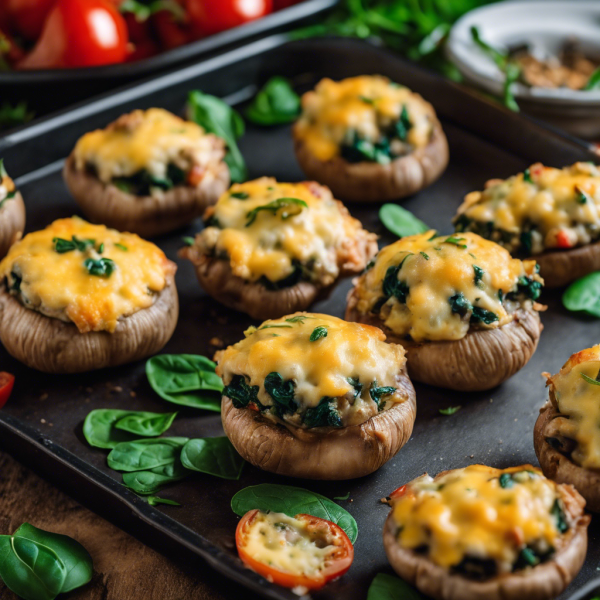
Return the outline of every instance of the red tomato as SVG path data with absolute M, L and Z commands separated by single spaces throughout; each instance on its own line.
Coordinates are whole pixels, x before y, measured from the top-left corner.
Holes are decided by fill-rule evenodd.
M 113 5 L 105 0 L 58 0 L 47 19 L 41 36 L 33 50 L 17 67 L 24 69 L 60 68 L 83 67 L 119 63 L 126 59 L 128 39 L 126 23 L 123 18 Z
M 325 532 L 328 543 L 335 545 L 336 549 L 328 558 L 323 569 L 313 576 L 293 574 L 278 570 L 274 567 L 261 562 L 248 553 L 246 549 L 248 536 L 257 516 L 262 511 L 256 510 L 251 510 L 243 516 L 236 530 L 236 544 L 240 558 L 248 567 L 275 584 L 289 588 L 300 586 L 313 590 L 320 589 L 328 582 L 339 577 L 348 571 L 353 561 L 354 555 L 354 549 L 347 535 L 338 525 L 326 520 L 306 514 L 298 514 L 294 518 L 304 522 L 309 531 L 318 531 L 321 536 Z
M 194 27 L 200 35 L 209 35 L 223 31 L 262 17 L 272 12 L 273 8 L 272 0 L 186 0 L 187 12 Z
M 57 0 L 2 0 L 6 3 L 4 9 L 11 27 L 19 34 L 29 40 L 36 40 L 41 33 L 47 16 L 53 7 Z
M 302 2 L 304 0 L 273 0 L 274 10 L 280 10 Z
M 571 248 L 572 244 L 569 236 L 566 231 L 560 230 L 556 235 L 557 247 L 565 249 L 566 248 Z
M 178 22 L 170 11 L 163 10 L 156 13 L 152 16 L 152 21 L 163 49 L 172 49 L 188 43 L 192 40 L 192 35 L 187 25 Z
M 407 486 L 406 484 L 402 486 L 393 491 L 389 496 L 390 499 L 395 499 L 401 497 L 405 494 Z
M 14 377 L 12 374 L 5 372 L 0 372 L 0 408 L 2 408 L 6 403 L 11 394 L 14 384 Z

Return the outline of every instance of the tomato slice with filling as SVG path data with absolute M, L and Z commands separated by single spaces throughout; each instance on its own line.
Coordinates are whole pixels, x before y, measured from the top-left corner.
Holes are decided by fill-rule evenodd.
M 266 513 L 257 509 L 245 514 L 238 525 L 236 532 L 236 544 L 240 558 L 247 566 L 273 583 L 288 588 L 302 587 L 311 590 L 316 590 L 347 572 L 353 562 L 354 548 L 345 532 L 337 525 L 331 522 L 311 515 L 299 514 L 292 518 L 282 513 Z
M 14 384 L 15 379 L 13 375 L 9 373 L 5 372 L 0 372 L 0 409 L 5 405 L 11 394 Z

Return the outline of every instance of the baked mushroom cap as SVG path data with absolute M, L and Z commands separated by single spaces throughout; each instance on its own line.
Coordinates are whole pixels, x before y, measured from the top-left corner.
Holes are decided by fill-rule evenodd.
M 581 569 L 585 560 L 587 549 L 587 528 L 591 518 L 583 512 L 585 503 L 573 486 L 563 485 L 558 488 L 566 510 L 572 518 L 573 524 L 567 533 L 565 542 L 550 561 L 539 564 L 534 567 L 511 573 L 501 574 L 484 581 L 476 581 L 446 570 L 425 556 L 398 544 L 395 533 L 397 529 L 391 512 L 384 525 L 383 537 L 384 547 L 390 564 L 402 579 L 415 586 L 423 593 L 437 600 L 521 600 L 525 598 L 529 600 L 552 600 L 565 589 Z M 444 472 L 437 475 L 436 480 L 448 472 Z
M 400 157 L 385 165 L 372 162 L 351 163 L 338 156 L 326 161 L 321 161 L 310 152 L 304 140 L 295 135 L 294 146 L 297 159 L 303 171 L 308 177 L 328 186 L 336 196 L 348 201 L 367 202 L 380 202 L 409 196 L 428 186 L 438 179 L 447 166 L 449 158 L 448 143 L 439 121 L 434 117 L 433 127 L 430 141 L 426 146 L 416 149 L 408 155 Z
M 25 227 L 25 207 L 21 193 L 17 191 L 14 197 L 5 201 L 0 208 L 0 259 L 4 257 L 12 245 L 21 238 Z
M 547 288 L 555 288 L 562 287 L 590 273 L 600 270 L 600 241 L 569 250 L 547 251 L 533 257 L 540 266 L 540 274 L 543 278 Z
M 328 480 L 343 480 L 365 476 L 377 470 L 395 455 L 410 438 L 416 416 L 416 398 L 414 389 L 403 368 L 396 378 L 397 386 L 404 394 L 407 400 L 379 413 L 360 425 L 314 431 L 275 423 L 251 409 L 235 409 L 230 398 L 224 396 L 222 400 L 222 423 L 226 434 L 238 452 L 246 461 L 263 470 L 291 477 Z

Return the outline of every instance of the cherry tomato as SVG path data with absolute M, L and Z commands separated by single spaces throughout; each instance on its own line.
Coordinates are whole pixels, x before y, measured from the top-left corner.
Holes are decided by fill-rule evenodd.
M 272 0 L 186 0 L 186 5 L 189 18 L 197 32 L 201 35 L 209 35 L 223 31 L 262 17 L 272 12 L 273 8 Z
M 303 1 L 304 0 L 273 0 L 273 7 L 275 11 L 290 7 Z
M 276 567 L 265 564 L 248 553 L 246 549 L 250 530 L 256 523 L 257 517 L 261 514 L 261 510 L 251 510 L 243 516 L 236 530 L 236 544 L 240 558 L 248 567 L 275 584 L 289 588 L 300 586 L 313 590 L 320 589 L 328 582 L 339 577 L 348 571 L 353 561 L 354 555 L 354 548 L 346 534 L 338 525 L 326 520 L 306 514 L 298 514 L 294 518 L 303 522 L 305 527 L 310 531 L 319 532 L 318 535 L 325 537 L 328 543 L 337 547 L 325 561 L 324 568 L 314 575 L 294 574 L 278 570 Z
M 15 379 L 13 375 L 9 373 L 5 372 L 0 372 L 0 409 L 5 405 L 11 394 L 14 384 Z
M 393 491 L 389 496 L 390 499 L 395 499 L 401 497 L 405 494 L 407 486 L 406 484 L 402 486 Z
M 127 56 L 128 35 L 125 21 L 113 5 L 105 0 L 58 0 L 47 19 L 40 38 L 31 53 L 18 64 L 18 68 L 27 69 L 86 67 L 123 62 Z
M 557 248 L 571 248 L 572 244 L 569 236 L 567 232 L 561 229 L 556 235 Z
M 1 0 L 6 3 L 4 9 L 12 29 L 21 36 L 29 40 L 36 40 L 42 31 L 46 18 L 55 4 L 57 0 Z
M 163 10 L 156 13 L 152 16 L 152 21 L 163 49 L 172 49 L 188 43 L 192 40 L 192 36 L 191 32 L 186 24 L 178 22 L 174 16 L 170 11 Z

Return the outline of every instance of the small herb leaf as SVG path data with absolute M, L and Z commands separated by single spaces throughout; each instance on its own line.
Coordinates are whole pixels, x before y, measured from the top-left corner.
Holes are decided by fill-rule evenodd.
M 298 116 L 300 112 L 300 98 L 292 88 L 288 80 L 282 77 L 276 76 L 268 80 L 264 87 L 259 91 L 246 111 L 246 116 L 250 122 L 260 125 L 275 125 L 293 122 Z
M 439 409 L 439 413 L 443 415 L 452 415 L 459 411 L 461 408 L 461 406 L 457 406 L 453 407 L 449 407 L 444 409 Z
M 319 340 L 328 336 L 328 331 L 327 327 L 320 326 L 316 326 L 318 327 L 315 327 L 310 336 L 309 340 L 310 342 L 314 342 Z

